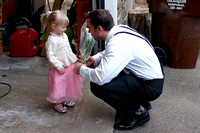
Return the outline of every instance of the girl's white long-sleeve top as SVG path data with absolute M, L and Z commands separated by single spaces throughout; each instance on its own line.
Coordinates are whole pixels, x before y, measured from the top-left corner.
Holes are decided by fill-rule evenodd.
M 118 75 L 121 71 L 125 69 L 125 68 L 129 70 L 135 75 L 140 78 L 147 80 L 156 79 L 161 79 L 163 78 L 163 74 L 160 65 L 159 61 L 151 45 L 150 45 L 145 41 L 142 39 L 132 35 L 124 33 L 122 33 L 115 35 L 117 33 L 121 31 L 134 32 L 132 33 L 142 36 L 135 32 L 126 29 L 119 26 L 114 26 L 110 31 L 107 36 L 106 41 L 106 45 L 105 50 L 93 56 L 95 63 L 97 66 L 95 69 L 89 68 L 85 66 L 82 66 L 79 71 L 80 75 L 84 77 L 97 84 L 102 85 L 109 82 Z
M 46 56 L 48 60 L 49 61 L 51 66 L 52 66 L 58 70 L 59 70 L 63 67 L 61 66 L 68 66 L 72 63 L 76 62 L 77 61 L 77 57 L 76 56 L 72 51 L 70 46 L 69 43 L 67 35 L 64 32 L 63 34 L 63 38 L 53 33 L 50 33 L 47 40 L 45 44 L 46 52 Z

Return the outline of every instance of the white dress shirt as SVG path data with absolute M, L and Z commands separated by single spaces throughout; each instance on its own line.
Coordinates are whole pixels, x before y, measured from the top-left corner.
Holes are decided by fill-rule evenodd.
M 66 34 L 64 32 L 63 34 L 63 38 L 53 33 L 50 33 L 47 40 L 45 44 L 46 52 L 46 56 L 48 60 L 49 61 L 51 66 L 52 66 L 58 70 L 59 70 L 63 67 L 61 66 L 68 66 L 73 63 L 77 61 L 77 58 L 75 54 L 73 53 L 69 44 L 68 38 Z
M 163 76 L 159 61 L 152 47 L 147 42 L 142 39 L 132 35 L 124 33 L 122 33 L 115 35 L 117 32 L 124 31 L 131 32 L 140 36 L 142 36 L 136 32 L 117 26 L 114 26 L 110 31 L 107 36 L 106 41 L 106 45 L 105 50 L 93 56 L 95 63 L 98 66 L 94 69 L 83 66 L 80 69 L 80 75 L 99 85 L 102 85 L 109 82 L 114 78 L 125 68 L 129 70 L 135 75 L 140 78 L 142 78 L 146 80 L 157 79 L 161 79 L 164 77 Z

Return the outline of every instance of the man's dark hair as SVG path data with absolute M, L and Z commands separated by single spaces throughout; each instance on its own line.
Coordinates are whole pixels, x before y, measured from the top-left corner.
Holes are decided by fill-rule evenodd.
M 114 25 L 113 19 L 111 15 L 108 10 L 102 9 L 98 9 L 96 10 L 95 10 L 91 12 L 88 13 L 86 17 L 86 18 L 90 18 L 92 20 L 90 21 L 91 23 L 94 27 L 95 30 L 98 26 L 100 26 L 106 31 L 112 30 L 111 29 Z

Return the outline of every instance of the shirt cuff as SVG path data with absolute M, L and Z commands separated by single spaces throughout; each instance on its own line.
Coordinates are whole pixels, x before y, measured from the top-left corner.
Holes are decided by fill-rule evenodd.
M 85 77 L 84 74 L 85 69 L 87 69 L 87 67 L 83 65 L 80 67 L 79 74 L 83 77 Z

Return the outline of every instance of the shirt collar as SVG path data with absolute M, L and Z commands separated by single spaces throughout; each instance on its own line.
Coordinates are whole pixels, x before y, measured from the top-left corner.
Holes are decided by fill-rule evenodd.
M 119 31 L 119 26 L 113 26 L 113 27 L 109 32 L 106 38 L 106 43 L 110 42 L 109 41 L 115 34 L 116 33 Z
M 62 38 L 56 34 L 52 32 L 50 32 L 50 36 L 51 34 L 52 36 Z M 66 38 L 64 34 L 64 33 L 61 35 L 65 38 Z
M 115 29 L 114 31 L 115 27 L 114 25 L 113 27 L 109 32 L 107 36 L 105 41 L 107 42 L 105 43 L 108 43 L 110 39 L 114 36 L 114 33 Z

